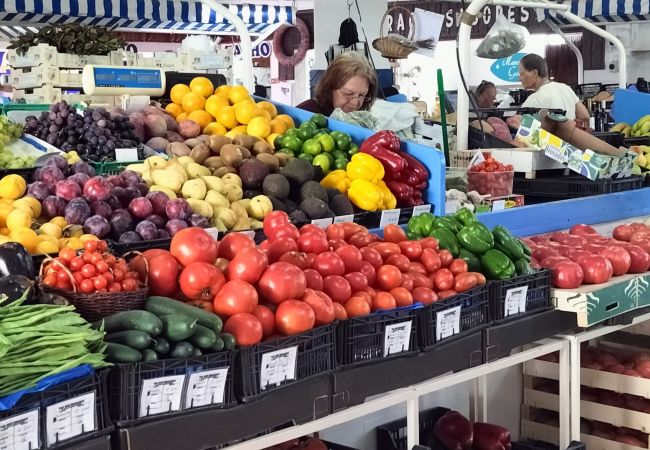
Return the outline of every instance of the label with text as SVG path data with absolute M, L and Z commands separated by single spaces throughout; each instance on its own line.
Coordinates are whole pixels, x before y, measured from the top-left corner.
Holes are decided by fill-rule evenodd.
M 39 448 L 39 411 L 37 409 L 22 414 L 10 417 L 0 421 L 0 450 L 31 450 Z
M 186 409 L 219 404 L 224 402 L 224 393 L 229 367 L 224 368 L 193 373 L 189 375 L 185 400 L 185 407 Z
M 287 380 L 296 380 L 296 366 L 298 346 L 288 348 L 265 353 L 262 356 L 260 376 L 260 381 L 261 389 L 265 390 L 270 386 L 278 386 Z
M 509 289 L 506 292 L 504 304 L 504 316 L 507 317 L 516 314 L 521 313 L 526 311 L 526 301 L 527 297 L 528 285 Z
M 504 200 L 496 200 L 492 202 L 492 211 L 495 211 L 504 210 L 505 208 L 506 201 Z
M 144 417 L 164 413 L 179 411 L 181 408 L 181 400 L 185 379 L 185 375 L 177 375 L 175 376 L 170 376 L 144 380 L 142 384 L 140 403 L 139 416 Z
M 462 306 L 460 305 L 455 307 L 436 313 L 436 339 L 439 340 L 450 337 L 456 334 L 460 333 L 460 319 Z
M 384 357 L 398 353 L 404 352 L 409 350 L 411 333 L 412 321 L 407 321 L 394 324 L 386 325 L 384 339 L 384 350 L 383 355 Z
M 383 228 L 391 224 L 398 224 L 400 215 L 400 209 L 391 209 L 389 210 L 385 210 L 381 212 L 381 216 L 379 228 Z
M 336 216 L 334 219 L 333 223 L 338 223 L 353 222 L 354 220 L 354 214 L 350 214 L 348 215 Z
M 327 226 L 331 225 L 333 222 L 333 218 L 329 217 L 331 218 L 315 219 L 311 220 L 311 224 L 315 225 L 323 229 L 327 228 Z
M 413 207 L 413 210 L 412 217 L 415 217 L 425 213 L 430 213 L 431 211 L 431 204 L 426 204 L 422 205 L 418 205 Z
M 57 443 L 85 433 L 91 432 L 97 429 L 95 413 L 95 391 L 61 402 L 57 403 L 46 408 L 46 431 L 47 445 L 51 446 Z

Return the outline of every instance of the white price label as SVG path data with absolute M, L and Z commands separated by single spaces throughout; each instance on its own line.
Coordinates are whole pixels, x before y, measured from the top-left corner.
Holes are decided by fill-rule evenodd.
M 398 224 L 400 215 L 400 209 L 391 209 L 382 211 L 381 216 L 379 228 L 383 228 L 391 224 Z
M 506 317 L 526 311 L 526 301 L 527 297 L 528 285 L 509 289 L 506 292 L 504 304 L 504 316 Z
M 418 205 L 413 207 L 413 210 L 412 217 L 415 217 L 425 213 L 430 213 L 431 211 L 431 204 L 426 204 L 422 205 Z
M 219 239 L 219 232 L 217 228 L 213 227 L 209 228 L 206 228 L 205 231 L 216 241 L 220 240 Z
M 265 353 L 262 355 L 260 379 L 261 390 L 265 390 L 269 386 L 275 385 L 278 386 L 283 382 L 287 380 L 294 380 L 296 377 L 296 366 L 298 346 Z
M 327 228 L 327 227 L 333 223 L 333 218 L 329 217 L 331 218 L 315 219 L 311 220 L 311 224 L 315 225 L 323 229 Z
M 115 162 L 129 162 L 138 161 L 138 157 L 137 148 L 115 148 Z
M 338 223 L 353 222 L 354 220 L 354 215 L 352 214 L 348 214 L 350 215 L 336 216 L 334 219 L 333 223 Z
M 47 445 L 50 446 L 70 438 L 93 431 L 97 429 L 95 414 L 95 391 L 46 407 L 46 425 Z
M 486 160 L 485 159 L 482 151 L 478 150 L 480 151 L 476 151 L 470 162 L 468 167 L 471 167 L 478 164 Z
M 229 367 L 224 368 L 193 373 L 189 376 L 185 400 L 185 408 L 187 409 L 223 403 L 224 399 L 224 393 Z
M 242 234 L 243 234 L 253 239 L 255 238 L 255 231 L 253 230 L 246 230 L 238 232 Z
M 504 210 L 505 208 L 506 201 L 504 200 L 496 200 L 492 202 L 492 211 L 495 211 Z
M 33 450 L 39 448 L 39 410 L 34 410 L 26 413 L 10 417 L 0 421 L 0 450 Z
M 384 357 L 398 353 L 409 351 L 412 321 L 406 321 L 395 324 L 386 325 L 384 339 L 384 351 L 383 355 Z
M 185 375 L 177 375 L 144 380 L 142 384 L 141 392 L 139 416 L 144 417 L 152 415 L 177 411 L 181 410 L 181 398 L 184 385 Z
M 460 325 L 461 305 L 436 313 L 436 339 L 439 340 L 452 336 L 460 332 Z

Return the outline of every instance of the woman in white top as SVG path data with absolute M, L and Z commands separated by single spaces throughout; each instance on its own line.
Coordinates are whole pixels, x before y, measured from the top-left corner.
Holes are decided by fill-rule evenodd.
M 520 80 L 524 88 L 528 90 L 534 90 L 535 92 L 529 96 L 522 106 L 525 107 L 555 109 L 565 110 L 567 119 L 575 120 L 577 125 L 582 128 L 587 128 L 589 124 L 589 113 L 572 89 L 566 84 L 550 81 L 548 77 L 548 68 L 544 59 L 538 55 L 534 54 L 528 54 L 520 60 L 519 67 L 519 74 Z

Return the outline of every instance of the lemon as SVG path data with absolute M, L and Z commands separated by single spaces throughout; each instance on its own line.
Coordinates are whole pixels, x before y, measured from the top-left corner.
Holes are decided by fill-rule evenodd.
M 224 107 L 229 105 L 228 99 L 224 95 L 215 94 L 207 98 L 205 105 L 205 109 L 212 117 L 217 118 L 217 115 L 220 109 Z
M 30 214 L 23 210 L 19 209 L 15 209 L 10 212 L 6 218 L 6 225 L 8 229 L 12 232 L 19 229 L 24 228 L 29 228 L 32 222 L 32 218 Z
M 26 190 L 26 183 L 24 178 L 16 174 L 11 174 L 4 177 L 0 180 L 0 197 L 10 199 L 17 199 L 23 196 Z
M 183 97 L 187 94 L 191 92 L 190 87 L 184 84 L 177 84 L 172 87 L 170 93 L 170 97 L 173 103 L 182 104 Z
M 59 226 L 62 229 L 64 229 L 68 224 L 66 220 L 63 216 L 57 216 L 51 219 L 50 219 L 49 223 L 55 224 Z
M 63 231 L 61 227 L 54 223 L 49 222 L 41 225 L 39 231 L 44 235 L 50 236 L 58 239 L 62 237 Z
M 231 106 L 225 106 L 220 109 L 217 113 L 215 119 L 227 129 L 232 129 L 238 125 L 235 112 L 235 108 Z
M 38 237 L 35 231 L 29 228 L 25 227 L 20 227 L 16 229 L 11 231 L 9 238 L 12 241 L 17 242 L 24 246 L 32 254 L 36 249 L 38 242 Z
M 263 139 L 269 136 L 271 132 L 270 120 L 265 117 L 253 117 L 248 124 L 247 129 L 247 134 Z
M 250 94 L 245 87 L 240 85 L 236 85 L 231 87 L 228 92 L 228 97 L 231 103 L 235 104 L 247 99 L 251 99 Z
M 190 89 L 195 93 L 203 97 L 208 97 L 214 93 L 214 86 L 212 82 L 206 77 L 194 77 L 190 83 Z
M 211 122 L 203 128 L 203 133 L 209 135 L 225 135 L 227 131 L 226 127 L 218 122 Z
M 262 109 L 266 111 L 270 114 L 271 118 L 274 118 L 278 114 L 275 106 L 273 103 L 266 101 L 262 101 L 258 103 L 257 102 L 257 106 Z
M 203 109 L 205 104 L 205 98 L 195 92 L 191 92 L 186 94 L 183 98 L 182 103 L 182 107 L 183 111 L 189 114 L 194 111 Z

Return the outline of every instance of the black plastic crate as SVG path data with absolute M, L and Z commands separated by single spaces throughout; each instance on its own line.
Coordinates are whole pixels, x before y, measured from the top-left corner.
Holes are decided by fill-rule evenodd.
M 643 184 L 643 177 L 639 176 L 631 176 L 626 178 L 616 179 L 604 179 L 593 181 L 581 176 L 560 176 L 558 177 L 551 177 L 531 179 L 527 179 L 519 177 L 514 177 L 513 192 L 529 197 L 542 197 L 556 199 L 566 199 L 584 197 L 625 191 L 642 188 Z
M 171 238 L 163 238 L 159 239 L 149 240 L 131 243 L 121 243 L 113 241 L 108 241 L 110 248 L 115 255 L 121 256 L 129 252 L 136 251 L 142 252 L 151 249 L 164 249 L 168 250 L 170 248 Z
M 419 330 L 420 346 L 423 351 L 429 350 L 441 342 L 448 342 L 482 329 L 489 322 L 488 303 L 488 285 L 484 285 L 436 302 L 419 310 L 418 326 Z M 437 323 L 438 314 L 443 314 L 451 311 L 460 306 L 459 329 L 457 333 L 442 338 L 438 336 Z
M 539 441 L 528 441 L 522 441 L 512 442 L 512 450 L 557 450 L 558 446 L 551 444 Z M 576 441 L 572 441 L 569 446 L 566 450 L 586 450 L 587 448 L 585 444 Z
M 106 397 L 106 381 L 107 371 L 100 372 L 52 386 L 43 391 L 26 394 L 9 410 L 0 412 L 0 420 L 4 420 L 14 416 L 37 410 L 39 415 L 39 433 L 40 447 L 36 448 L 59 449 L 74 448 L 79 444 L 108 434 L 113 429 L 109 418 Z M 95 392 L 95 430 L 84 431 L 78 436 L 57 442 L 51 445 L 47 446 L 47 407 L 75 398 L 91 392 Z
M 334 369 L 335 363 L 334 325 L 329 325 L 316 328 L 307 332 L 262 343 L 240 349 L 237 356 L 236 373 L 236 395 L 243 402 L 254 401 L 274 390 L 315 376 L 325 376 Z M 273 385 L 262 386 L 262 360 L 264 354 L 289 349 L 297 346 L 295 365 L 295 379 L 285 380 Z
M 507 280 L 491 281 L 488 283 L 489 295 L 489 302 L 490 320 L 495 321 L 510 320 L 524 316 L 551 309 L 553 308 L 550 295 L 551 283 L 551 269 L 543 269 L 529 275 L 521 275 Z M 511 309 L 510 314 L 506 316 L 506 301 L 509 291 L 523 287 L 528 286 L 525 303 L 525 310 L 520 312 L 514 312 L 515 305 L 511 305 Z
M 422 308 L 407 307 L 373 313 L 367 316 L 353 318 L 340 322 L 336 327 L 337 346 L 336 350 L 337 356 L 337 361 L 340 366 L 350 366 L 374 363 L 388 359 L 407 356 L 419 352 L 417 333 L 417 311 Z M 384 355 L 385 351 L 386 329 L 391 326 L 398 326 L 410 322 L 410 333 L 408 339 L 408 349 Z
M 10 174 L 16 174 L 22 176 L 28 184 L 32 182 L 33 177 L 35 170 L 36 172 L 36 167 L 31 167 L 29 168 L 7 169 L 0 169 L 0 178 Z
M 384 450 L 408 450 L 407 445 L 407 420 L 404 418 L 376 427 L 376 448 Z M 420 438 L 419 440 L 422 445 L 428 445 L 427 443 L 431 438 L 434 426 L 438 419 L 448 412 L 448 408 L 439 407 L 420 412 L 419 417 L 419 432 Z
M 323 440 L 321 441 L 327 446 L 328 450 L 361 450 L 359 449 L 358 449 L 340 444 L 330 442 Z
M 121 426 L 133 425 L 175 415 L 192 412 L 203 409 L 223 409 L 228 408 L 236 404 L 233 388 L 233 352 L 220 352 L 186 358 L 164 359 L 156 361 L 125 364 L 117 364 L 111 369 L 109 377 L 109 400 L 111 417 L 115 423 Z M 225 384 L 223 402 L 202 407 L 193 407 L 185 409 L 185 394 L 188 377 L 184 378 L 180 409 L 163 413 L 140 416 L 140 402 L 142 394 L 143 381 L 158 378 L 179 375 L 185 375 L 210 370 L 221 369 L 229 368 Z
M 592 135 L 598 138 L 603 141 L 617 148 L 624 145 L 625 137 L 624 133 L 616 132 L 597 132 Z
M 576 86 L 576 93 L 580 99 L 585 99 L 594 97 L 597 94 L 606 89 L 602 83 L 586 83 L 584 84 L 580 84 Z
M 625 138 L 624 142 L 624 146 L 627 147 L 635 146 L 640 145 L 650 145 L 650 137 L 646 136 L 640 136 L 638 137 L 629 137 Z

